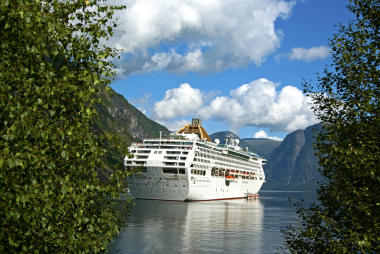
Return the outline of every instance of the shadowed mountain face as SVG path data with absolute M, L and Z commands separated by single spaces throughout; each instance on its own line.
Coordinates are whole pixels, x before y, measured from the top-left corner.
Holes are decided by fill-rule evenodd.
M 265 168 L 267 179 L 267 186 L 299 186 L 314 185 L 322 179 L 318 171 L 318 163 L 314 153 L 313 143 L 314 141 L 314 133 L 321 131 L 321 124 L 317 124 L 309 127 L 304 130 L 298 130 L 292 133 L 288 134 L 279 147 L 276 148 L 271 155 Z

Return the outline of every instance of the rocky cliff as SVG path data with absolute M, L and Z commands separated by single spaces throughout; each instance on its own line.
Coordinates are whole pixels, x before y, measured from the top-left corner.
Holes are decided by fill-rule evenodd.
M 281 144 L 273 152 L 269 158 L 265 169 L 267 181 L 266 186 L 301 186 L 314 185 L 322 179 L 318 171 L 318 163 L 314 153 L 313 143 L 314 141 L 314 133 L 315 133 L 321 130 L 321 125 L 317 124 L 309 127 L 304 130 L 298 130 L 287 135 Z

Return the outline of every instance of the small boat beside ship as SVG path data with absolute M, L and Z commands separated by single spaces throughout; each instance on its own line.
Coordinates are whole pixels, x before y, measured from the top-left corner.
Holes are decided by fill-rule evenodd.
M 198 201 L 232 199 L 255 197 L 265 181 L 265 175 L 263 169 L 266 160 L 258 155 L 238 146 L 239 140 L 232 139 L 226 140 L 226 144 L 220 144 L 219 140 L 212 141 L 201 124 L 200 119 L 193 119 L 191 124 L 187 124 L 176 133 L 170 134 L 170 136 L 153 139 L 144 139 L 142 143 L 133 143 L 129 148 L 130 155 L 125 157 L 124 164 L 127 170 L 138 171 L 127 178 L 129 189 L 134 198 L 182 201 Z

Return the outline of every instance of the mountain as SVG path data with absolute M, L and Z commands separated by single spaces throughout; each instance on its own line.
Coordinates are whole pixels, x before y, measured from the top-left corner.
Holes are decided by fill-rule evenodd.
M 100 116 L 97 122 L 99 128 L 109 133 L 116 133 L 129 142 L 134 141 L 142 141 L 143 138 L 158 137 L 160 132 L 169 133 L 169 130 L 165 127 L 151 120 L 127 101 L 123 96 L 110 89 L 108 92 L 102 91 L 100 96 L 102 103 L 97 105 L 96 109 Z
M 314 133 L 321 130 L 321 124 L 317 124 L 307 128 L 304 130 L 298 130 L 287 135 L 281 144 L 272 153 L 265 168 L 267 182 L 266 187 L 276 186 L 291 187 L 314 186 L 317 182 L 322 180 L 322 179 L 318 171 L 318 163 L 314 153 L 313 143 L 314 141 Z
M 154 137 L 159 137 L 160 131 L 165 134 L 169 134 L 169 130 L 165 127 L 151 120 L 132 105 L 121 95 L 116 93 L 111 87 L 109 91 L 101 91 L 100 95 L 101 103 L 96 105 L 96 109 L 100 117 L 96 119 L 93 126 L 95 133 L 108 135 L 112 135 L 114 137 L 109 141 L 105 142 L 99 139 L 99 141 L 108 152 L 108 153 L 105 159 L 107 168 L 105 170 L 101 170 L 100 174 L 105 175 L 112 171 L 112 168 L 121 167 L 125 156 L 127 152 L 127 148 L 132 141 L 142 141 L 143 138 Z
M 244 147 L 248 147 L 249 150 L 259 154 L 261 156 L 266 159 L 270 159 L 269 158 L 272 153 L 281 143 L 281 141 L 274 140 L 265 138 L 245 138 L 241 140 L 239 145 L 244 148 Z
M 263 138 L 246 138 L 240 139 L 235 133 L 228 131 L 219 131 L 221 132 L 217 132 L 210 135 L 211 140 L 214 141 L 215 139 L 219 139 L 221 144 L 225 144 L 226 137 L 227 138 L 239 139 L 239 146 L 243 148 L 248 147 L 249 150 L 256 153 L 265 158 L 268 159 L 271 154 L 275 148 L 279 146 L 281 142 L 275 140 Z

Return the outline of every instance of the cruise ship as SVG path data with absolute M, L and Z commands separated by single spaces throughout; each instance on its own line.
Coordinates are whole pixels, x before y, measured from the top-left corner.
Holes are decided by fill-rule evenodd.
M 129 148 L 129 155 L 125 156 L 124 164 L 127 170 L 134 172 L 127 179 L 132 196 L 139 199 L 151 199 L 181 201 L 202 201 L 245 198 L 256 197 L 258 192 L 265 181 L 265 175 L 263 169 L 266 160 L 258 155 L 238 146 L 239 140 L 231 138 L 226 139 L 225 145 L 216 139 L 213 143 L 202 125 L 200 119 L 192 119 L 192 123 L 186 125 L 177 132 L 164 137 L 153 139 L 146 139 L 141 143 L 133 143 Z

